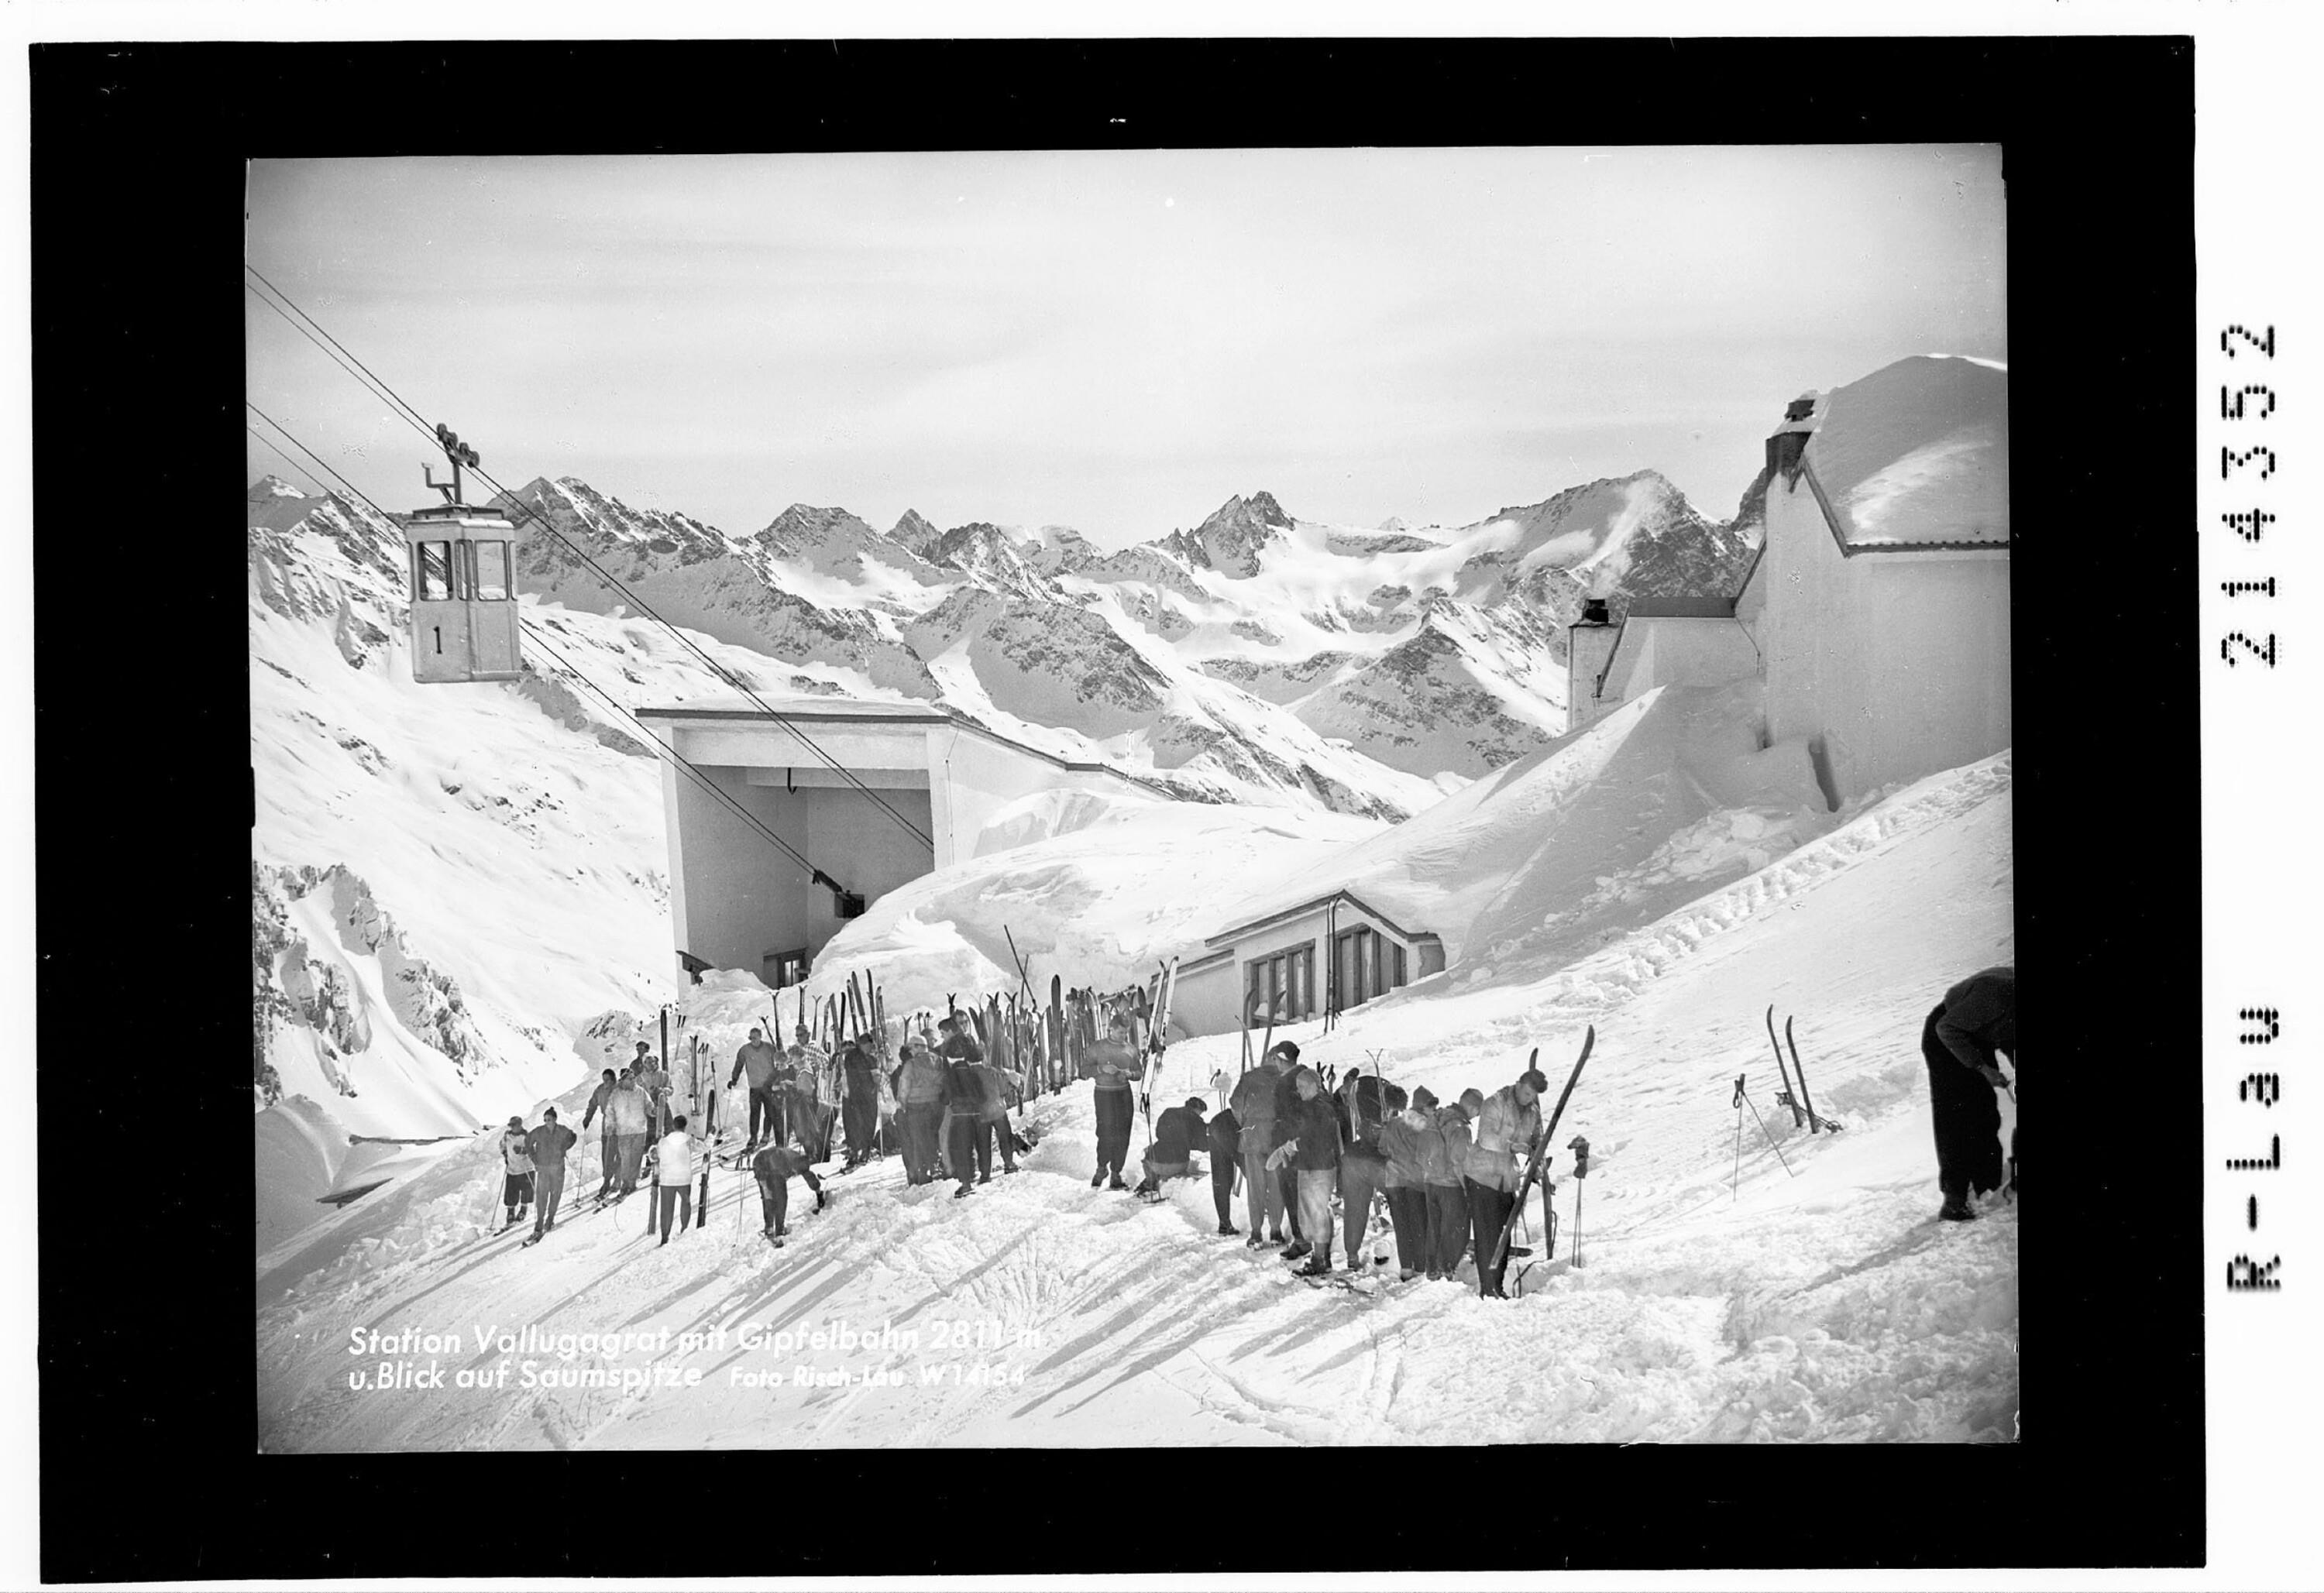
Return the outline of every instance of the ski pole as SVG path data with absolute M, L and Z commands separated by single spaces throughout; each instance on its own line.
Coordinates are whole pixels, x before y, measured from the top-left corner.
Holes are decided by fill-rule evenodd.
M 1746 1097 L 1746 1104 L 1749 1106 L 1754 1118 L 1759 1124 L 1771 1146 L 1775 1150 L 1789 1176 L 1797 1176 L 1789 1167 L 1787 1158 L 1784 1157 L 1780 1146 L 1767 1129 L 1764 1120 L 1757 1112 L 1755 1103 L 1749 1103 Z
M 1741 1123 L 1743 1119 L 1743 1086 L 1744 1075 L 1738 1074 L 1735 1089 L 1734 1104 L 1736 1110 L 1735 1163 L 1730 1183 L 1731 1198 L 1739 1198 L 1739 1152 Z

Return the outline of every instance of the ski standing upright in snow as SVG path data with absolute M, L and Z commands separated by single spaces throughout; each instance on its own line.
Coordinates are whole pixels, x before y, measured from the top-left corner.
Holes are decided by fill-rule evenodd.
M 1528 1188 L 1542 1174 L 1556 1127 L 1594 1045 L 1594 1024 L 1586 1029 L 1584 1043 L 1552 1113 L 1536 1137 L 1530 1150 L 1526 1171 L 1518 1186 L 1509 1216 L 1505 1220 L 1495 1248 L 1494 1262 L 1496 1267 L 1505 1263 Z

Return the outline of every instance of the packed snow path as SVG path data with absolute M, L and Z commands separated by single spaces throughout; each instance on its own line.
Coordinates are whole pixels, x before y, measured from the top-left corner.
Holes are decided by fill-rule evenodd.
M 2019 1402 L 2015 1209 L 1967 1225 L 1937 1225 L 1919 1022 L 1947 982 L 2011 954 L 2007 759 L 1927 781 L 1822 841 L 1530 985 L 1418 990 L 1355 1014 L 1332 1036 L 1292 1029 L 1314 1060 L 1381 1064 L 1390 1079 L 1446 1092 L 1507 1082 L 1536 1043 L 1554 1087 L 1589 1020 L 1600 1044 L 1558 1135 L 1560 1250 L 1516 1303 L 1482 1302 L 1456 1284 L 1392 1284 L 1377 1298 L 1299 1284 L 1274 1255 L 1216 1235 L 1208 1177 L 1172 1184 L 1160 1205 L 1092 1188 L 1094 1115 L 1087 1084 L 1035 1105 L 1044 1139 L 1019 1171 L 956 1201 L 948 1183 L 908 1191 L 894 1162 L 832 1181 L 825 1214 L 795 1180 L 787 1248 L 766 1246 L 746 1174 L 717 1172 L 709 1224 L 663 1248 L 645 1235 L 641 1200 L 567 1220 L 540 1247 L 474 1236 L 494 1195 L 484 1146 L 463 1152 L 346 1211 L 259 1275 L 260 1441 L 268 1450 L 1088 1445 L 2009 1438 Z M 1769 1001 L 1798 1019 L 1816 1106 L 1849 1125 L 1841 1135 L 1808 1136 L 1779 1118 L 1762 1013 Z M 669 1331 L 672 1348 L 609 1355 L 512 1349 L 507 1387 L 451 1387 L 460 1370 L 493 1372 L 505 1355 L 477 1339 L 530 1325 L 555 1333 Z M 1182 1099 L 1239 1050 L 1232 1036 L 1174 1047 L 1155 1102 Z M 541 1368 L 625 1368 L 698 1384 L 639 1387 L 518 1386 L 525 1359 Z M 438 1353 L 349 1354 L 353 1331 L 456 1338 Z M 383 1359 L 444 1372 L 446 1388 L 350 1389 Z M 1568 1137 L 1592 1140 L 1575 1268 Z M 1738 1072 L 1793 1165 L 1787 1174 L 1751 1118 L 1730 1106 Z M 886 1334 L 880 1347 L 766 1343 L 775 1333 Z M 573 1188 L 594 1188 L 594 1147 Z

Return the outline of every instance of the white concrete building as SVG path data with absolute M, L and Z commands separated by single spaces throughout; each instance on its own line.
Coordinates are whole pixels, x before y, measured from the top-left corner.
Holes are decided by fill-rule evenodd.
M 1173 1021 L 1194 1035 L 1225 1032 L 1242 1025 L 1287 1024 L 1352 1007 L 1443 969 L 1443 948 L 1437 935 L 1406 929 L 1342 889 L 1279 908 L 1208 937 L 1203 955 L 1181 961 L 1172 1002 Z
M 903 704 L 818 697 L 771 700 L 772 715 L 752 704 L 642 709 L 637 717 L 736 805 L 823 873 L 816 879 L 682 769 L 662 760 L 675 944 L 681 976 L 706 969 L 748 969 L 773 986 L 797 982 L 841 925 L 881 896 L 934 870 L 973 856 L 986 823 L 1010 803 L 1047 789 L 1167 797 L 1168 792 L 1102 766 L 1069 762 L 933 710 Z
M 1827 799 L 1834 807 L 1873 788 L 1976 760 L 2011 744 L 2007 373 L 1974 360 L 1923 357 L 1902 360 L 1833 392 L 1795 400 L 1769 444 L 1763 546 L 1735 595 L 1639 601 L 1618 626 L 1589 618 L 1570 629 L 1570 723 L 1574 729 L 1663 684 L 1714 685 L 1757 674 L 1765 685 L 1767 741 L 1805 740 Z

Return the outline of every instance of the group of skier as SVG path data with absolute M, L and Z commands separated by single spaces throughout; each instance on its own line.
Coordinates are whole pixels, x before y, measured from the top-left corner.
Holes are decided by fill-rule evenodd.
M 1335 1235 L 1351 1270 L 1386 1264 L 1383 1233 L 1368 1258 L 1364 1247 L 1384 1211 L 1400 1281 L 1452 1279 L 1466 1254 L 1476 1255 L 1479 1294 L 1504 1299 L 1501 1238 L 1525 1181 L 1524 1160 L 1540 1135 L 1544 1075 L 1531 1068 L 1490 1096 L 1472 1088 L 1446 1106 L 1425 1086 L 1410 1091 L 1351 1066 L 1332 1088 L 1288 1040 L 1267 1048 L 1259 1064 L 1231 1082 L 1222 1073 L 1213 1080 L 1228 1102 L 1213 1115 L 1197 1096 L 1157 1119 L 1141 1192 L 1153 1192 L 1167 1178 L 1193 1175 L 1194 1146 L 1207 1144 L 1219 1236 L 1240 1235 L 1233 1220 L 1236 1186 L 1243 1188 L 1249 1248 L 1276 1246 L 1303 1276 L 1333 1275 Z
M 1308 1278 L 1333 1275 L 1335 1230 L 1349 1268 L 1360 1271 L 1376 1215 L 1384 1210 L 1401 1281 L 1449 1279 L 1473 1255 L 1480 1295 L 1505 1299 L 1506 1230 L 1525 1189 L 1548 1082 L 1532 1067 L 1489 1096 L 1471 1087 L 1449 1104 L 1351 1067 L 1331 1087 L 1289 1040 L 1274 1045 L 1240 1078 L 1213 1077 L 1223 1105 L 1213 1114 L 1200 1095 L 1154 1116 L 1138 1185 L 1124 1176 L 1145 1070 L 1126 1011 L 1115 1013 L 1104 1036 L 1083 1048 L 1080 1072 L 1094 1085 L 1097 1166 L 1090 1183 L 1157 1200 L 1164 1182 L 1200 1174 L 1199 1153 L 1207 1148 L 1219 1236 L 1241 1236 L 1233 1220 L 1238 1190 L 1244 1200 L 1250 1248 L 1274 1246 Z M 753 1027 L 726 1082 L 748 1085 L 748 1157 L 761 1197 L 763 1235 L 779 1246 L 785 1238 L 788 1179 L 801 1176 L 823 1208 L 828 1196 L 814 1166 L 834 1156 L 834 1128 L 844 1129 L 844 1173 L 894 1149 L 912 1186 L 952 1179 L 956 1199 L 990 1182 L 995 1145 L 1006 1176 L 1029 1146 L 1010 1120 L 1019 1082 L 990 1063 L 957 1014 L 906 1035 L 887 1069 L 860 1036 L 826 1054 L 800 1027 L 787 1052 Z M 2004 1185 L 1994 1089 L 2014 1090 L 1994 1055 L 2015 1057 L 2014 967 L 1989 968 L 1951 987 L 1923 1027 L 1945 1220 L 1973 1218 L 1969 1197 Z M 687 1227 L 703 1141 L 685 1114 L 672 1111 L 672 1082 L 642 1040 L 630 1066 L 604 1071 L 583 1116 L 584 1129 L 603 1115 L 601 1206 L 635 1191 L 650 1142 L 661 1243 Z M 549 1107 L 536 1128 L 513 1117 L 502 1137 L 508 1225 L 537 1208 L 531 1243 L 554 1227 L 574 1134 Z M 2013 1135 L 2006 1176 L 2015 1192 L 2016 1144 Z

